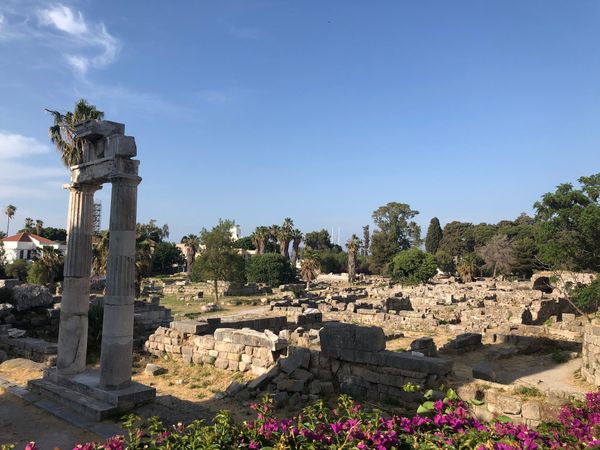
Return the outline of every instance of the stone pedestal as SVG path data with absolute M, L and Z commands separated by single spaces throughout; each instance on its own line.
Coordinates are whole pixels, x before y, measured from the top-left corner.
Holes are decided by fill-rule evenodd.
M 109 252 L 106 283 L 107 289 L 104 301 L 104 312 L 101 360 L 100 385 L 106 389 L 120 389 L 128 386 L 131 381 L 135 285 L 135 260 L 137 187 L 141 179 L 136 176 L 112 179 L 112 187 Z
M 92 259 L 93 201 L 94 192 L 101 187 L 96 184 L 72 184 L 68 186 L 70 192 L 67 227 L 68 238 L 67 249 L 64 261 L 64 275 L 63 294 L 61 303 L 60 324 L 58 344 L 57 370 L 63 375 L 79 373 L 85 370 L 87 345 L 89 299 L 90 287 L 90 278 Z

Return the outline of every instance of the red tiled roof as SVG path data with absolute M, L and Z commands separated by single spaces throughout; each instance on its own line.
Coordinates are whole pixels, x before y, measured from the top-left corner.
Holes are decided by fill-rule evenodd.
M 57 245 L 58 243 L 54 241 L 48 239 L 32 233 L 22 232 L 2 239 L 2 242 L 31 242 L 32 238 L 37 241 L 41 244 L 46 245 Z

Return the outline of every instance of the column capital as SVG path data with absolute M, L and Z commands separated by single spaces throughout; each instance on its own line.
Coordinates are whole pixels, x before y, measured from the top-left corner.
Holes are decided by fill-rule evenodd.
M 100 184 L 92 183 L 71 183 L 63 185 L 63 189 L 64 188 L 72 192 L 77 192 L 90 193 L 92 194 L 98 190 L 102 189 L 102 186 Z

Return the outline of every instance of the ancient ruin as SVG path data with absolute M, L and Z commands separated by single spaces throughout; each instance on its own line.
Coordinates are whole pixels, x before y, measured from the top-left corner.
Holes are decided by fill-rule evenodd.
M 70 193 L 67 225 L 68 237 L 65 261 L 63 294 L 61 303 L 56 368 L 48 370 L 44 379 L 30 382 L 30 386 L 36 391 L 52 395 L 69 395 L 70 390 L 79 393 L 71 399 L 79 403 L 81 408 L 91 409 L 98 418 L 117 410 L 121 411 L 153 398 L 156 390 L 131 381 L 134 321 L 135 273 L 135 235 L 137 200 L 137 187 L 141 180 L 138 174 L 139 160 L 131 159 L 137 155 L 134 137 L 124 135 L 124 124 L 100 120 L 91 120 L 76 126 L 76 138 L 83 143 L 83 162 L 71 168 L 71 183 L 66 186 Z M 87 343 L 94 203 L 93 195 L 105 183 L 111 183 L 110 238 L 102 335 L 100 371 L 86 369 Z

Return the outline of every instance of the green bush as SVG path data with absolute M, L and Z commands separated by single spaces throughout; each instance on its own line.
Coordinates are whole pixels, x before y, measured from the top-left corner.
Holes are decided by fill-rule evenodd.
M 322 273 L 342 273 L 347 272 L 347 253 L 343 252 L 338 249 L 332 249 L 330 250 L 319 251 L 318 253 L 320 264 L 320 268 Z
M 390 266 L 390 274 L 393 279 L 408 284 L 415 284 L 427 282 L 437 273 L 437 264 L 434 256 L 424 252 L 416 248 L 412 248 L 407 250 L 402 251 L 395 256 Z
M 198 257 L 192 265 L 191 281 L 196 282 L 204 282 L 208 280 L 214 280 L 216 274 L 217 280 L 222 281 L 239 282 L 243 283 L 245 280 L 245 260 L 243 256 L 231 251 L 223 251 L 216 266 L 214 260 L 203 254 Z
M 587 312 L 593 312 L 599 309 L 600 303 L 600 278 L 597 274 L 597 278 L 590 284 L 585 286 L 578 286 L 572 289 L 572 296 L 573 300 L 578 307 Z
M 23 260 L 16 260 L 11 263 L 6 265 L 5 271 L 8 278 L 15 278 L 24 281 L 27 279 L 28 271 L 28 265 L 27 261 Z
M 246 277 L 249 282 L 265 283 L 273 287 L 293 281 L 296 278 L 294 272 L 287 258 L 283 255 L 272 253 L 266 253 L 268 254 L 256 255 L 250 258 L 246 265 Z
M 453 257 L 448 253 L 442 250 L 440 250 L 435 253 L 435 258 L 438 268 L 443 272 L 447 274 L 454 274 L 456 270 L 456 265 Z

